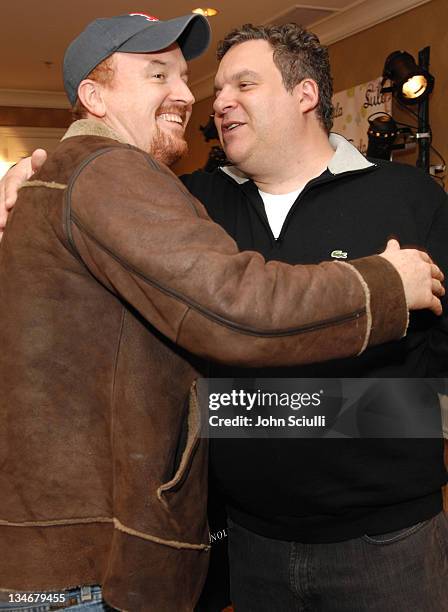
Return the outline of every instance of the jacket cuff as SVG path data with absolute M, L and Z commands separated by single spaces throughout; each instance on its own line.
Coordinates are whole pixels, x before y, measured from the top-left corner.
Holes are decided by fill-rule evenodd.
M 366 306 L 370 327 L 367 331 L 365 343 L 360 353 L 368 346 L 378 345 L 389 341 L 401 339 L 406 334 L 409 321 L 409 313 L 401 277 L 392 264 L 382 257 L 378 256 L 373 256 L 350 261 L 348 265 L 353 266 L 362 278 L 362 282 L 366 284 Z

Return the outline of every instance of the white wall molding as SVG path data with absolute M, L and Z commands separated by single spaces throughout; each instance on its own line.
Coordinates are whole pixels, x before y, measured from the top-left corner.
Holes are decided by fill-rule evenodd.
M 323 44 L 329 45 L 344 39 L 431 1 L 432 0 L 375 0 L 374 4 L 372 0 L 358 0 L 346 9 L 340 11 L 314 24 L 310 25 L 310 29 L 317 34 Z M 191 87 L 197 101 L 213 95 L 213 89 L 215 73 L 211 73 L 200 80 L 191 83 Z
M 374 7 L 371 0 L 360 0 L 346 9 L 315 24 L 311 28 L 319 37 L 323 44 L 329 45 L 344 39 L 380 23 L 404 13 L 430 1 L 431 0 L 375 0 Z
M 70 107 L 66 94 L 62 92 L 52 92 L 44 91 L 22 90 L 0 89 L 0 106 L 10 106 L 36 108 L 65 109 L 69 109 Z
M 0 138 L 8 136 L 14 136 L 27 138 L 28 137 L 41 137 L 45 138 L 62 137 L 68 129 L 66 128 L 40 127 L 27 127 L 5 126 L 0 126 Z

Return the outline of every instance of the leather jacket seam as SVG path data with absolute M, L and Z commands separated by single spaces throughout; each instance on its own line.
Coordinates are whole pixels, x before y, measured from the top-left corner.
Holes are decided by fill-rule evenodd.
M 103 154 L 115 149 L 117 147 L 108 147 L 106 148 L 100 149 L 91 154 L 85 159 L 82 162 L 76 169 L 70 178 L 65 194 L 64 200 L 63 219 L 63 229 L 65 234 L 66 234 L 70 250 L 77 260 L 81 262 L 85 265 L 76 247 L 71 228 L 71 194 L 76 181 L 79 176 L 86 166 L 92 161 Z
M 366 328 L 366 332 L 363 344 L 357 355 L 358 356 L 364 352 L 368 346 L 372 329 L 371 297 L 369 287 L 361 273 L 352 265 L 348 262 L 338 262 L 341 266 L 349 267 L 356 275 L 359 281 L 364 292 L 365 298 L 367 322 Z
M 173 180 L 178 177 L 171 177 L 168 175 L 166 175 L 165 178 L 170 180 L 173 185 L 177 190 L 184 198 L 188 196 L 188 203 L 190 207 L 195 214 L 195 215 L 199 217 L 198 211 L 194 204 L 195 199 L 192 195 L 187 189 L 183 190 L 180 186 L 183 183 L 178 184 L 179 181 Z M 160 171 L 160 170 L 154 161 L 149 155 L 144 152 L 139 151 L 150 166 L 156 171 Z
M 146 276 L 141 272 L 130 265 L 108 248 L 99 242 L 83 225 L 73 212 L 71 218 L 72 222 L 77 226 L 79 230 L 87 236 L 102 250 L 120 264 L 123 268 L 136 275 L 142 280 L 149 284 L 162 293 L 180 302 L 189 308 L 183 316 L 182 324 L 189 311 L 193 310 L 222 326 L 239 332 L 248 335 L 267 337 L 276 337 L 287 336 L 305 333 L 345 323 L 353 320 L 358 319 L 367 314 L 365 306 L 361 308 L 342 316 L 330 318 L 316 323 L 305 325 L 294 328 L 289 328 L 275 331 L 250 328 L 242 324 L 232 322 L 212 312 L 206 308 L 196 303 L 175 291 L 164 286 L 153 279 Z M 180 330 L 179 326 L 175 337 L 179 337 Z
M 188 549 L 208 551 L 211 549 L 210 545 L 204 544 L 198 544 L 166 539 L 139 531 L 125 525 L 116 518 L 113 518 L 114 526 L 117 530 L 129 535 L 170 547 L 178 549 Z
M 178 344 L 182 329 L 183 324 L 189 311 L 190 311 L 190 307 L 186 307 L 185 311 L 181 319 L 178 328 L 178 330 L 175 341 L 177 345 Z
M 114 528 L 124 533 L 150 541 L 179 549 L 191 549 L 208 551 L 211 545 L 203 544 L 196 544 L 174 540 L 168 540 L 142 532 L 126 526 L 116 518 L 102 517 L 89 517 L 87 518 L 57 519 L 48 521 L 32 521 L 20 523 L 11 522 L 0 519 L 0 525 L 12 527 L 55 527 L 75 525 L 79 524 L 104 523 L 113 523 Z
M 42 527 L 65 526 L 78 524 L 101 523 L 112 523 L 113 519 L 109 517 L 103 517 L 74 517 L 66 519 L 57 519 L 38 521 L 32 521 L 14 522 L 2 519 L 0 519 L 0 525 L 11 527 Z
M 110 442 L 112 453 L 114 453 L 115 443 L 115 410 L 116 406 L 115 399 L 115 388 L 117 376 L 118 362 L 125 319 L 126 313 L 126 309 L 122 306 L 122 312 L 115 354 L 114 359 L 113 376 L 111 394 L 111 406 L 110 417 L 111 421 L 110 430 Z M 113 480 L 115 483 L 115 461 L 112 464 L 112 474 Z
M 165 504 L 164 495 L 174 491 L 184 482 L 192 462 L 194 455 L 199 443 L 199 436 L 201 424 L 199 405 L 197 395 L 196 382 L 195 380 L 190 388 L 188 422 L 188 429 L 187 442 L 179 465 L 173 477 L 168 481 L 161 484 L 157 489 L 156 494 L 159 501 Z

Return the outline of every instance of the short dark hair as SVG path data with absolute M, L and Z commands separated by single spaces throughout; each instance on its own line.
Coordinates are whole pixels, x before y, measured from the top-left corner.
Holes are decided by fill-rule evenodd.
M 282 76 L 283 83 L 287 91 L 291 92 L 297 84 L 306 78 L 311 78 L 317 83 L 319 91 L 319 100 L 317 108 L 317 114 L 322 125 L 329 133 L 333 124 L 333 115 L 334 111 L 332 101 L 333 85 L 327 48 L 321 45 L 318 37 L 295 23 L 289 23 L 284 25 L 258 26 L 251 24 L 246 24 L 230 32 L 218 45 L 217 54 L 218 60 L 221 60 L 230 48 L 235 45 L 252 40 L 266 40 L 274 50 L 273 59 Z

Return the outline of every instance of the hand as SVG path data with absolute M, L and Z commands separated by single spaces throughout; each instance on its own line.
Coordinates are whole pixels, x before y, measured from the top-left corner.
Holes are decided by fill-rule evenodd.
M 47 153 L 42 149 L 38 149 L 33 152 L 32 156 L 22 159 L 12 168 L 8 172 L 0 181 L 0 240 L 1 240 L 9 212 L 14 206 L 18 196 L 18 192 L 21 187 L 34 173 L 40 169 L 47 159 Z
M 440 269 L 432 261 L 427 253 L 414 249 L 401 249 L 398 241 L 392 239 L 388 241 L 386 249 L 381 255 L 391 263 L 396 269 L 400 275 L 403 285 L 409 310 L 415 310 L 428 308 L 437 315 L 442 315 L 442 307 L 440 299 L 445 293 L 443 285 L 444 276 Z

